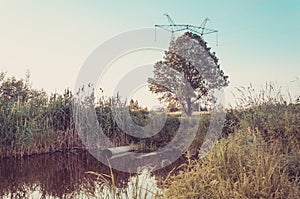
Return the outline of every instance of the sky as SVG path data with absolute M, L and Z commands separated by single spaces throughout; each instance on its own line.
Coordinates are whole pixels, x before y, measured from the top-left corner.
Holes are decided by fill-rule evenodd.
M 229 0 L 225 1 L 217 0 L 206 1 L 194 0 L 187 1 L 171 0 L 161 1 L 157 0 L 147 1 L 136 0 L 126 1 L 98 1 L 94 0 L 82 1 L 76 0 L 28 1 L 0 0 L 0 71 L 7 72 L 8 76 L 25 77 L 26 70 L 30 71 L 33 88 L 43 89 L 49 93 L 54 92 L 61 92 L 66 88 L 73 89 L 77 77 L 83 64 L 90 54 L 102 43 L 119 34 L 139 28 L 152 27 L 156 24 L 169 24 L 163 13 L 168 13 L 176 23 L 200 25 L 206 17 L 211 18 L 206 27 L 218 30 L 218 46 L 216 40 L 216 35 L 207 35 L 203 37 L 216 53 L 223 71 L 229 76 L 230 84 L 225 90 L 226 104 L 235 104 L 232 93 L 236 93 L 236 87 L 252 85 L 258 89 L 264 86 L 266 82 L 275 82 L 285 92 L 289 91 L 293 98 L 300 94 L 300 66 L 300 0 Z M 114 79 L 114 71 L 108 77 Z M 148 99 L 137 99 L 142 103 Z

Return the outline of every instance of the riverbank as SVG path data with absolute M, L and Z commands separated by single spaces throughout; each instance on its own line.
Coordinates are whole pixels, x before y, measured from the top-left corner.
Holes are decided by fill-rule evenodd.
M 1 73 L 0 84 L 0 158 L 7 157 L 19 157 L 37 154 L 51 153 L 57 151 L 68 151 L 79 148 L 84 149 L 79 136 L 76 131 L 74 119 L 72 115 L 73 101 L 73 95 L 71 91 L 67 89 L 62 94 L 54 93 L 49 95 L 41 90 L 37 90 L 31 87 L 29 79 L 17 79 L 13 77 L 6 77 Z M 180 124 L 180 116 L 176 115 L 169 115 L 165 119 L 157 113 L 148 111 L 147 109 L 136 106 L 130 108 L 130 115 L 134 123 L 126 123 L 126 132 L 132 132 L 137 131 L 137 126 L 144 126 L 150 123 L 150 115 L 157 114 L 156 120 L 153 127 L 156 128 L 162 127 L 158 133 L 150 138 L 141 138 L 134 136 L 127 135 L 124 129 L 119 128 L 112 111 L 113 107 L 118 108 L 121 114 L 126 114 L 127 104 L 118 98 L 107 97 L 102 97 L 95 102 L 95 112 L 101 128 L 107 137 L 118 146 L 124 146 L 132 144 L 138 144 L 143 146 L 143 152 L 150 152 L 169 143 L 176 134 Z M 193 144 L 191 149 L 195 155 L 200 144 L 209 125 L 209 114 L 205 114 L 201 119 L 194 118 L 192 122 L 195 123 L 199 121 L 198 135 Z M 161 124 L 164 120 L 166 124 Z M 131 118 L 124 117 L 126 120 Z
M 211 152 L 205 157 L 192 159 L 188 156 L 186 161 L 173 168 L 165 168 L 169 173 L 160 180 L 162 189 L 156 197 L 165 198 L 297 198 L 300 194 L 300 104 L 289 103 L 281 96 L 279 92 L 270 88 L 267 92 L 259 92 L 256 96 L 246 90 L 242 91 L 239 104 L 233 109 L 227 110 L 225 124 L 220 138 Z M 49 96 L 45 93 L 31 88 L 27 80 L 17 80 L 13 78 L 2 78 L 0 84 L 0 157 L 21 157 L 37 154 L 49 154 L 59 151 L 70 151 L 84 148 L 76 131 L 72 115 L 72 94 L 68 89 L 62 94 L 53 94 Z M 168 115 L 165 121 L 158 117 L 157 122 L 165 122 L 160 132 L 150 138 L 138 138 L 128 135 L 120 128 L 114 120 L 112 110 L 116 103 L 121 106 L 117 107 L 124 112 L 127 105 L 118 99 L 102 97 L 95 105 L 96 116 L 105 134 L 119 146 L 137 144 L 144 146 L 143 151 L 150 152 L 167 145 L 174 137 L 180 125 L 180 116 Z M 190 147 L 187 154 L 197 157 L 197 153 L 209 128 L 210 120 L 210 114 L 204 114 L 199 117 L 191 118 L 190 124 L 198 124 L 187 126 L 186 133 L 196 130 L 196 137 Z M 116 189 L 114 182 L 115 174 L 109 169 L 109 173 L 99 173 L 98 180 L 104 182 L 106 190 L 113 196 L 124 189 Z M 136 108 L 138 109 L 130 112 L 132 120 L 137 124 L 143 126 L 149 124 L 150 114 L 149 110 Z M 134 131 L 137 125 L 126 125 L 127 130 Z M 6 171 L 13 175 L 16 170 Z M 140 188 L 136 187 L 128 191 L 135 191 Z M 6 162 L 3 158 L 0 162 Z
M 300 192 L 300 104 L 288 104 L 279 92 L 270 87 L 270 91 L 266 92 L 262 92 L 258 95 L 251 95 L 245 90 L 243 91 L 239 106 L 233 110 L 231 116 L 238 121 L 234 128 L 234 131 L 223 138 L 217 143 L 209 155 L 202 159 L 190 161 L 182 166 L 184 170 L 171 176 L 166 184 L 166 192 L 162 198 L 247 198 L 299 198 Z

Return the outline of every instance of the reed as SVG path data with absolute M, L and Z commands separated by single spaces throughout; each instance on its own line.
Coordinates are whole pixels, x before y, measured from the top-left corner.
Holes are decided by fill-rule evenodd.
M 209 155 L 203 159 L 197 159 L 181 166 L 182 170 L 172 176 L 167 180 L 165 198 L 298 198 L 300 194 L 300 172 L 299 168 L 300 160 L 300 140 L 299 123 L 300 119 L 299 104 L 288 102 L 274 85 L 268 84 L 265 89 L 259 92 L 255 92 L 251 86 L 239 89 L 238 107 L 227 112 L 227 118 L 224 137 L 220 140 Z
M 18 157 L 35 154 L 46 153 L 58 151 L 66 151 L 74 149 L 84 148 L 76 131 L 72 115 L 72 110 L 73 96 L 72 92 L 67 88 L 63 94 L 54 93 L 49 96 L 44 91 L 35 89 L 31 87 L 29 77 L 19 80 L 14 77 L 7 77 L 2 73 L 0 76 L 0 158 L 11 156 Z M 159 113 L 151 112 L 145 108 L 137 107 L 129 110 L 131 119 L 136 123 L 131 126 L 125 122 L 129 119 L 126 113 L 129 108 L 125 101 L 121 100 L 120 96 L 112 97 L 107 97 L 101 96 L 96 100 L 92 95 L 86 99 L 87 103 L 92 100 L 99 123 L 104 133 L 118 146 L 128 145 L 133 143 L 145 146 L 144 151 L 152 151 L 169 143 L 176 133 L 180 123 L 178 116 L 169 115 L 161 131 L 153 137 L 144 139 L 128 135 L 127 132 L 136 131 L 138 127 L 147 125 L 150 121 L 150 114 L 157 114 L 156 121 L 152 125 L 155 127 L 160 126 L 161 121 L 165 121 Z M 114 108 L 119 110 L 117 117 L 126 123 L 126 129 L 119 128 L 114 115 Z M 194 150 L 200 145 L 194 144 Z
M 45 153 L 60 150 L 68 150 L 72 148 L 81 146 L 79 139 L 74 130 L 74 126 L 72 122 L 71 113 L 71 109 L 72 95 L 71 91 L 67 89 L 62 95 L 54 93 L 49 96 L 43 91 L 33 89 L 30 84 L 28 79 L 22 79 L 18 80 L 14 77 L 7 77 L 2 73 L 0 81 L 0 157 L 13 156 L 21 156 L 39 153 Z
M 99 198 L 116 199 L 152 199 L 159 198 L 163 197 L 163 193 L 161 189 L 156 185 L 156 181 L 149 171 L 145 170 L 140 170 L 135 176 L 131 176 L 125 184 L 126 187 L 118 188 L 115 183 L 115 175 L 111 167 L 109 175 L 105 174 L 101 174 L 96 172 L 88 172 L 89 174 L 97 176 L 98 182 L 100 183 L 100 187 L 98 191 L 91 193 L 91 197 Z

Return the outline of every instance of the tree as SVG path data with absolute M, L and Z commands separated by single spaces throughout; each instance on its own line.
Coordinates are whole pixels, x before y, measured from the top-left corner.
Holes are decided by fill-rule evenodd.
M 172 103 L 170 102 L 167 107 L 167 110 L 170 112 L 175 112 L 179 111 L 178 105 L 176 103 Z
M 218 63 L 218 59 L 215 55 L 215 53 L 210 53 L 210 49 L 199 35 L 187 32 L 175 40 L 171 42 L 168 51 L 166 51 L 163 60 L 159 61 L 154 64 L 154 77 L 148 79 L 149 87 L 150 91 L 161 96 L 159 98 L 160 102 L 175 103 L 179 103 L 183 112 L 189 116 L 192 114 L 192 108 L 194 104 L 207 101 L 214 99 L 213 93 L 214 90 L 223 88 L 228 85 L 228 78 L 220 68 Z

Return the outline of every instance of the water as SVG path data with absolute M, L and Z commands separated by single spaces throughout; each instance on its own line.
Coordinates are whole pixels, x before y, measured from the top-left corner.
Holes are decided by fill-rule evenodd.
M 145 170 L 141 171 L 139 175 L 133 175 L 123 172 L 113 171 L 113 180 L 108 176 L 112 176 L 110 168 L 102 164 L 97 160 L 86 152 L 80 152 L 70 153 L 58 153 L 26 157 L 21 159 L 7 158 L 0 160 L 0 198 L 30 198 L 34 199 L 43 198 L 47 199 L 58 198 L 133 198 L 138 195 L 147 198 L 153 198 L 155 194 L 163 194 L 163 189 L 159 187 L 160 182 L 175 165 L 170 165 L 169 167 L 156 172 L 152 175 L 149 171 Z M 106 176 L 103 181 L 99 176 L 89 173 L 90 171 L 102 174 Z M 110 189 L 110 185 L 114 183 L 114 189 Z M 180 160 L 175 164 L 179 164 Z

